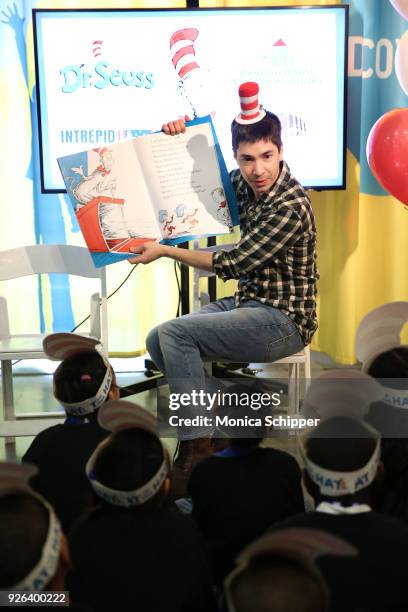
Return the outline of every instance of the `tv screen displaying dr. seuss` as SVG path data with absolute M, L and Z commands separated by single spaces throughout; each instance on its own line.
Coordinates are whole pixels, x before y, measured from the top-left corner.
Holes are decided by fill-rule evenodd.
M 238 86 L 245 81 L 256 81 L 260 86 L 259 102 L 281 118 L 285 158 L 294 174 L 306 188 L 345 188 L 345 51 L 348 15 L 346 6 L 323 6 L 256 9 L 114 10 L 34 10 L 33 15 L 42 174 L 42 190 L 47 191 L 65 191 L 57 161 L 58 157 L 136 137 L 148 131 L 160 130 L 163 123 L 186 114 L 193 118 L 213 113 L 213 122 L 228 169 L 236 167 L 231 147 L 230 123 L 239 112 Z

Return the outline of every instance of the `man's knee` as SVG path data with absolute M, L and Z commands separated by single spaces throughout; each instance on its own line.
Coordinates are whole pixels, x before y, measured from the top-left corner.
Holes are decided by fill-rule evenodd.
M 161 337 L 171 335 L 177 335 L 179 332 L 179 327 L 177 323 L 178 319 L 174 319 L 165 322 L 153 328 L 148 334 L 146 340 L 146 345 L 149 351 L 149 347 L 153 349 L 158 346 L 160 346 L 160 341 Z
M 173 345 L 175 344 L 195 342 L 195 334 L 193 333 L 194 327 L 191 327 L 190 322 L 186 317 L 178 317 L 161 324 L 158 328 L 158 335 L 160 344 L 162 348 L 169 343 Z
M 150 354 L 156 351 L 159 347 L 159 330 L 160 326 L 157 326 L 150 330 L 150 331 L 147 336 L 145 341 L 147 350 Z

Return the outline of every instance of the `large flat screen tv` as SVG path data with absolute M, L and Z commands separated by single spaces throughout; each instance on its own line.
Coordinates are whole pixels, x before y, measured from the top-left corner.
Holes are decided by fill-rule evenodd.
M 239 112 L 238 86 L 245 81 L 257 81 L 260 87 L 259 102 L 280 117 L 283 129 L 284 156 L 295 176 L 306 188 L 337 189 L 345 187 L 346 57 L 346 42 L 348 27 L 348 6 L 325 6 L 307 7 L 233 8 L 226 9 L 77 10 L 36 9 L 33 13 L 42 190 L 46 192 L 63 192 L 64 188 L 56 159 L 62 156 L 87 149 L 102 147 L 122 139 L 135 137 L 149 130 L 159 130 L 162 124 L 180 115 L 203 116 L 214 110 L 214 124 L 228 169 L 235 167 L 230 138 L 230 122 Z

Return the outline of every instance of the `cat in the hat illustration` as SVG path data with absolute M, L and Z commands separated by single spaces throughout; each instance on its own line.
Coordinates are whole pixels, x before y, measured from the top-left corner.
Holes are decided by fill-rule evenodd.
M 216 75 L 198 64 L 196 55 L 195 44 L 200 31 L 192 26 L 174 31 L 170 39 L 170 52 L 172 64 L 178 75 L 180 92 L 188 106 L 188 114 L 192 119 L 215 113 L 216 109 L 216 101 L 212 99 L 214 88 L 214 80 Z M 304 137 L 308 130 L 307 125 L 303 117 L 299 116 L 297 112 L 275 109 L 275 113 L 279 116 L 286 137 Z M 274 50 L 281 53 L 287 51 L 286 44 L 280 38 L 273 46 Z
M 124 198 L 116 198 L 116 179 L 113 175 L 114 161 L 112 150 L 105 147 L 93 149 L 99 156 L 99 162 L 95 169 L 88 175 L 84 173 L 82 165 L 72 168 L 72 171 L 80 176 L 80 180 L 71 190 L 77 202 L 76 211 L 79 223 L 89 248 L 93 251 L 110 250 L 114 251 L 127 250 L 132 235 L 127 227 L 124 216 Z
M 97 196 L 106 196 L 114 197 L 116 189 L 116 179 L 110 176 L 113 165 L 113 160 L 112 151 L 105 147 L 93 149 L 99 154 L 99 164 L 88 176 L 84 173 L 82 165 L 78 167 L 73 167 L 72 171 L 80 176 L 80 179 L 76 186 L 72 188 L 72 192 L 77 202 L 76 210 L 80 209 Z
M 195 51 L 195 43 L 200 31 L 192 27 L 188 27 L 174 32 L 170 39 L 170 50 L 171 60 L 179 78 L 179 89 L 189 108 L 188 114 L 193 118 L 205 116 L 215 110 L 213 102 L 210 96 L 214 89 L 211 85 L 213 77 L 209 70 L 203 69 L 197 62 Z

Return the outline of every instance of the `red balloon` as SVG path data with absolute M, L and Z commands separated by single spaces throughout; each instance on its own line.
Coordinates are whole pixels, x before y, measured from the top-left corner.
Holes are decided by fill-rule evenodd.
M 408 109 L 401 108 L 389 111 L 377 120 L 373 126 L 368 137 L 366 151 L 369 166 L 376 179 L 386 191 L 406 205 L 408 205 Z

